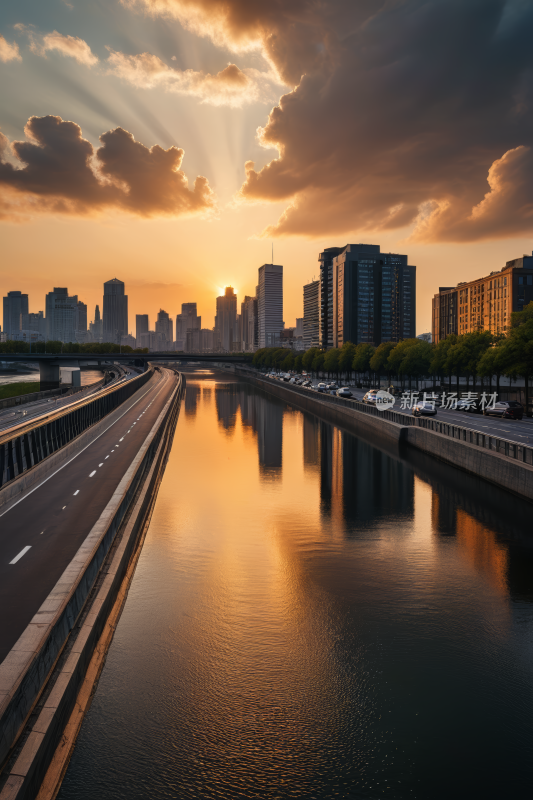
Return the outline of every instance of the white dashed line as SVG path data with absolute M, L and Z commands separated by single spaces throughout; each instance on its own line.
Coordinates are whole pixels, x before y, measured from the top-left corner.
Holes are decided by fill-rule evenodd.
M 89 477 L 93 477 L 96 473 L 96 470 L 94 470 L 89 476 Z
M 104 460 L 105 460 L 110 457 L 108 456 L 110 455 L 107 455 Z
M 9 562 L 11 565 L 16 564 L 31 548 L 31 546 L 27 546 L 23 548 L 23 550 L 10 562 Z
M 122 442 L 124 438 L 123 436 L 121 439 L 118 440 L 121 442 Z
M 73 496 L 75 496 L 80 493 L 78 492 L 81 490 L 77 490 L 75 491 Z
M 103 462 L 98 465 L 99 467 L 103 466 Z
M 65 510 L 67 506 L 65 506 L 61 509 L 64 510 Z

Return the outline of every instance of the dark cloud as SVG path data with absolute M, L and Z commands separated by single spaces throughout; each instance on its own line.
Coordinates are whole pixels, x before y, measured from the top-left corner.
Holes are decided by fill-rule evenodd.
M 143 216 L 172 215 L 209 211 L 214 205 L 214 198 L 206 178 L 197 177 L 192 191 L 181 168 L 184 152 L 181 148 L 171 147 L 166 150 L 156 145 L 149 149 L 121 127 L 100 135 L 101 146 L 95 151 L 91 143 L 84 139 L 79 125 L 54 116 L 30 118 L 25 129 L 28 141 L 12 143 L 11 150 L 22 166 L 15 165 L 8 158 L 6 137 L 0 134 L 0 213 L 4 216 L 14 217 L 31 212 L 43 211 L 87 215 L 107 209 L 118 209 Z
M 463 241 L 530 233 L 533 186 L 531 179 L 533 119 L 533 51 L 529 43 L 533 22 L 533 3 L 520 0 L 327 0 L 147 0 L 129 0 L 130 5 L 142 5 L 153 13 L 172 13 L 189 27 L 237 50 L 256 44 L 293 89 L 271 113 L 261 136 L 265 145 L 277 147 L 280 156 L 258 171 L 248 162 L 241 197 L 253 201 L 287 201 L 286 211 L 266 235 L 304 234 L 317 236 L 414 226 L 413 238 L 420 241 Z

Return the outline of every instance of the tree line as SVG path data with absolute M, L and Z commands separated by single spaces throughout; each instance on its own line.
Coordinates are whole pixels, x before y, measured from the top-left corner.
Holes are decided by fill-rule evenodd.
M 145 354 L 149 352 L 148 348 L 141 348 L 133 349 L 129 346 L 107 343 L 94 342 L 86 343 L 64 343 L 60 341 L 53 340 L 32 342 L 30 351 L 30 344 L 25 342 L 13 340 L 9 340 L 0 343 L 0 353 L 18 354 L 39 353 L 86 353 L 97 354 L 120 353 L 124 354 L 131 353 Z
M 490 390 L 495 376 L 498 393 L 502 374 L 514 380 L 519 376 L 525 379 L 527 403 L 529 378 L 533 375 L 533 301 L 520 312 L 513 312 L 511 316 L 511 326 L 507 336 L 481 331 L 458 335 L 450 335 L 435 345 L 416 338 L 403 340 L 397 343 L 385 342 L 376 347 L 370 344 L 355 345 L 347 341 L 342 347 L 323 350 L 314 346 L 301 354 L 282 348 L 264 348 L 256 351 L 252 362 L 255 366 L 280 369 L 286 371 L 324 372 L 336 375 L 355 371 L 361 379 L 365 375 L 370 383 L 385 375 L 391 383 L 393 376 L 404 383 L 408 379 L 410 388 L 413 379 L 430 378 L 439 379 L 441 384 L 448 382 L 451 390 L 453 376 L 459 389 L 459 378 L 466 378 L 467 390 L 471 382 L 475 387 L 477 378 L 481 378 L 481 385 L 487 378 Z

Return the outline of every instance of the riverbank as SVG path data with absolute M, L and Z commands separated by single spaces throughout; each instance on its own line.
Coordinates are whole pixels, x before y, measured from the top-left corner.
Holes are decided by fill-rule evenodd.
M 529 448 L 520 448 L 523 460 L 509 456 L 510 448 L 503 440 L 503 450 L 486 448 L 475 442 L 481 442 L 481 434 L 468 441 L 455 437 L 456 426 L 446 426 L 455 430 L 451 436 L 412 424 L 403 425 L 396 420 L 397 413 L 394 421 L 387 419 L 388 412 L 373 415 L 354 408 L 324 400 L 314 393 L 298 391 L 288 385 L 252 375 L 248 371 L 236 368 L 235 372 L 241 377 L 275 396 L 286 400 L 300 409 L 316 413 L 328 421 L 345 428 L 356 435 L 368 435 L 415 448 L 457 468 L 481 478 L 528 501 L 533 503 L 533 466 L 524 462 L 529 453 Z M 519 446 L 513 445 L 514 453 Z M 490 437 L 495 443 L 497 437 Z

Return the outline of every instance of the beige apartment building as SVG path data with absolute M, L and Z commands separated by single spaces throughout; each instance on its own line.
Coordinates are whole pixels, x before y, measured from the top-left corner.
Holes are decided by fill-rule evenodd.
M 440 287 L 432 302 L 432 330 L 433 342 L 437 343 L 451 334 L 463 334 L 475 331 L 487 330 L 496 333 L 506 334 L 510 326 L 510 316 L 512 312 L 522 310 L 529 302 L 533 301 L 533 256 L 525 256 L 507 262 L 501 270 L 491 272 L 488 276 L 468 282 L 462 282 L 454 287 Z

